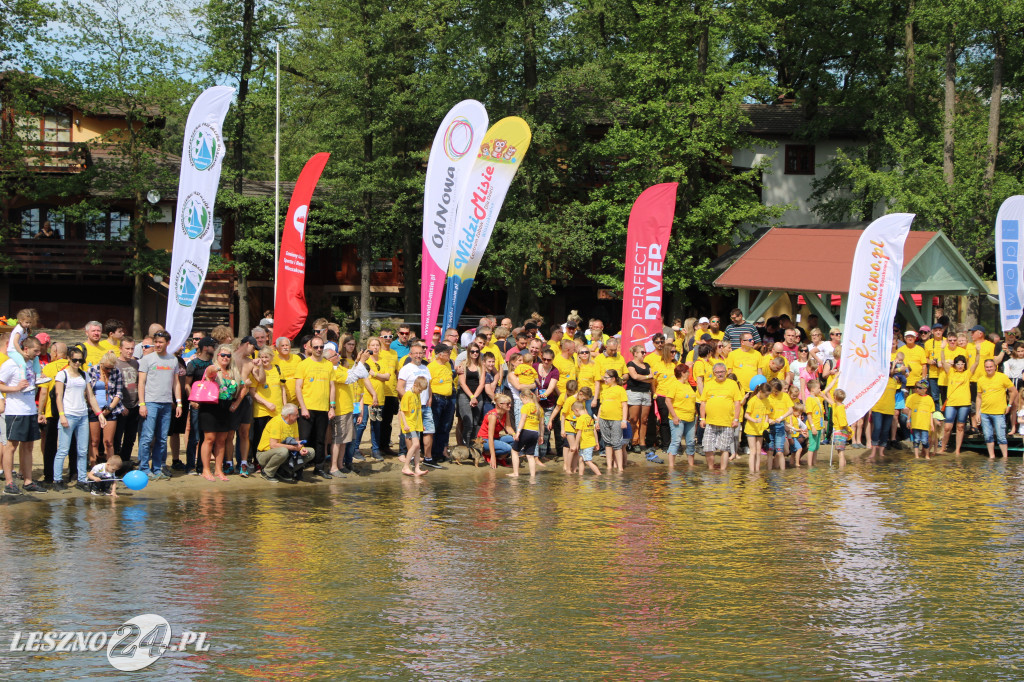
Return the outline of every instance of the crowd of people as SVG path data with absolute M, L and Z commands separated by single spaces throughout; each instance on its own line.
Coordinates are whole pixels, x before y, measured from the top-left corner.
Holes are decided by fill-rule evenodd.
M 888 448 L 912 447 L 915 457 L 929 458 L 950 446 L 959 455 L 966 432 L 980 427 L 990 456 L 1007 455 L 1007 433 L 1017 432 L 1024 351 L 1016 328 L 1002 338 L 979 327 L 954 332 L 946 318 L 918 329 L 895 330 L 886 390 L 867 416 L 850 425 L 843 408 L 841 329 L 822 330 L 812 315 L 805 330 L 785 315 L 751 323 L 735 308 L 725 326 L 719 316 L 678 320 L 639 345 L 623 349 L 598 318 L 585 322 L 574 311 L 565 322 L 545 327 L 536 313 L 517 327 L 510 318 L 484 317 L 469 331 L 435 328 L 431 340 L 417 339 L 411 324 L 386 325 L 362 343 L 322 317 L 295 344 L 287 337 L 273 339 L 271 314 L 239 340 L 227 326 L 193 331 L 178 352 L 169 353 L 170 334 L 156 323 L 140 341 L 127 336 L 125 323 L 115 319 L 85 324 L 85 341 L 69 347 L 41 331 L 35 310 L 20 311 L 17 326 L 0 341 L 0 397 L 5 495 L 67 490 L 69 484 L 94 494 L 114 494 L 113 476 L 137 468 L 154 481 L 192 474 L 214 481 L 257 474 L 269 482 L 296 482 L 308 474 L 324 479 L 344 478 L 359 461 L 397 458 L 403 474 L 417 478 L 456 462 L 507 468 L 517 477 L 524 457 L 530 475 L 560 458 L 564 474 L 623 472 L 632 453 L 675 469 L 677 457 L 693 468 L 699 454 L 711 469 L 723 470 L 745 451 L 750 471 L 814 465 L 822 445 L 831 445 L 844 467 L 847 447 L 869 447 L 868 461 L 877 461 Z M 42 479 L 33 479 L 33 455 L 37 441 L 43 457 Z

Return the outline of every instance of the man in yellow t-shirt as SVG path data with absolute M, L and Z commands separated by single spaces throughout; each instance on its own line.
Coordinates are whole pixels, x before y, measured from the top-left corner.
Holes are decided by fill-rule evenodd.
M 721 453 L 721 470 L 726 471 L 729 456 L 735 449 L 736 428 L 739 424 L 744 393 L 740 389 L 737 383 L 727 378 L 727 367 L 719 362 L 713 366 L 713 380 L 705 384 L 703 392 L 700 397 L 700 423 L 705 429 L 703 441 L 703 448 L 709 468 L 714 468 L 714 452 Z M 750 341 L 743 341 L 744 345 L 749 345 Z M 750 338 L 748 334 L 744 334 L 744 338 Z
M 299 363 L 294 374 L 294 388 L 300 413 L 299 430 L 302 439 L 313 446 L 314 454 L 314 468 L 317 474 L 326 479 L 332 477 L 323 465 L 326 458 L 325 440 L 329 424 L 334 415 L 334 409 L 329 404 L 334 368 L 331 362 L 323 357 L 325 343 L 320 336 L 316 336 L 310 341 L 311 356 Z
M 745 331 L 740 338 L 741 343 L 740 347 L 730 352 L 726 359 L 727 372 L 735 373 L 739 384 L 745 391 L 749 390 L 750 380 L 758 373 L 763 356 L 753 348 L 753 336 Z
M 931 396 L 936 405 L 940 405 L 939 381 L 940 375 L 944 374 L 938 366 L 940 351 L 948 345 L 944 336 L 944 330 L 941 324 L 936 324 L 931 329 L 931 337 L 923 343 L 926 353 L 926 362 L 928 366 L 928 378 Z
M 975 426 L 981 425 L 990 459 L 995 457 L 993 441 L 999 444 L 1002 458 L 1007 458 L 1006 422 L 1005 416 L 1017 399 L 1017 390 L 1006 375 L 997 371 L 997 362 L 990 358 L 985 361 L 984 374 L 977 382 L 977 397 L 975 403 Z M 1009 390 L 1009 399 L 1006 397 Z
M 126 330 L 123 322 L 116 319 L 109 319 L 103 324 L 102 332 L 107 337 L 99 342 L 99 346 L 107 351 L 111 351 L 118 355 L 120 354 L 121 339 L 124 338 Z
M 393 430 L 393 423 L 399 411 L 399 399 L 397 391 L 398 353 L 390 349 L 395 335 L 391 329 L 384 329 L 380 332 L 381 346 L 379 359 L 383 372 L 389 374 L 389 378 L 384 384 L 384 395 L 382 403 L 382 419 L 379 444 L 383 454 L 388 455 L 394 454 L 391 446 Z
M 787 391 L 793 380 L 788 361 L 784 354 L 784 348 L 782 343 L 774 343 L 769 352 L 762 357 L 757 370 L 769 380 L 775 378 L 780 380 L 783 385 L 783 389 Z M 776 366 L 773 367 L 772 362 L 776 360 L 782 360 L 781 364 L 776 362 Z
M 257 450 L 257 460 L 261 466 L 263 479 L 273 482 L 278 482 L 277 474 L 279 469 L 294 452 L 298 458 L 295 466 L 300 469 L 316 457 L 312 448 L 294 443 L 284 443 L 289 438 L 299 441 L 299 428 L 296 422 L 298 417 L 297 409 L 292 403 L 281 408 L 281 414 L 272 418 L 264 429 Z
M 97 367 L 102 357 L 109 351 L 100 345 L 102 335 L 102 325 L 97 321 L 91 321 L 85 325 L 85 330 L 87 338 L 84 344 L 86 351 L 86 366 L 82 368 L 82 371 L 86 371 L 96 365 Z
M 971 339 L 969 347 L 979 353 L 978 362 L 978 366 L 971 379 L 972 383 L 976 382 L 985 375 L 985 371 L 984 366 L 987 359 L 995 359 L 997 367 L 1003 360 L 1002 352 L 997 359 L 995 356 L 995 344 L 985 338 L 985 328 L 979 325 L 971 328 Z M 973 357 L 969 359 L 969 366 L 973 359 Z M 980 347 L 977 345 L 980 341 Z
M 439 465 L 445 459 L 450 435 L 453 424 L 456 401 L 454 393 L 453 372 L 451 362 L 451 348 L 445 344 L 440 344 L 435 347 L 435 358 L 426 366 L 430 376 L 430 390 L 433 398 L 430 405 L 435 431 L 430 453 L 422 453 L 427 464 Z

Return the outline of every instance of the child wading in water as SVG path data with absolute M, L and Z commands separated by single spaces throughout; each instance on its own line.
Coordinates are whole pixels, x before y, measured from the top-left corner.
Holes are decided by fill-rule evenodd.
M 808 395 L 805 404 L 808 431 L 807 452 L 807 467 L 813 467 L 824 432 L 824 404 L 821 397 L 820 382 L 815 378 L 806 383 Z
M 931 459 L 930 445 L 934 446 L 936 442 L 930 442 L 929 434 L 936 429 L 937 425 L 933 417 L 935 406 L 933 399 L 928 393 L 929 385 L 925 379 L 916 383 L 914 387 L 915 393 L 906 399 L 904 413 L 910 418 L 911 436 L 914 454 L 914 458 L 920 458 L 922 450 L 926 459 Z
M 593 462 L 593 455 L 597 445 L 595 421 L 586 411 L 586 407 L 583 401 L 579 400 L 572 405 L 572 411 L 575 416 L 578 439 L 578 449 L 580 460 L 578 472 L 581 476 L 584 472 L 584 466 L 588 467 L 595 475 L 602 476 L 601 470 Z
M 529 389 L 523 389 L 519 392 L 522 403 L 512 454 L 512 462 L 513 472 L 507 475 L 514 478 L 519 476 L 519 456 L 523 455 L 527 456 L 531 479 L 535 477 L 537 465 L 546 466 L 538 459 L 537 450 L 539 434 L 541 411 L 534 392 Z
M 575 379 L 571 379 L 566 382 L 565 391 L 557 400 L 556 405 L 547 423 L 547 431 L 551 432 L 556 419 L 562 419 L 563 447 L 562 457 L 564 473 L 573 473 L 574 459 L 577 449 L 575 422 L 576 416 L 571 408 L 576 401 L 576 395 L 579 383 Z
M 844 403 L 846 395 L 842 389 L 836 389 L 832 395 L 834 400 L 830 399 L 832 406 L 833 444 L 839 455 L 839 467 L 842 468 L 846 466 L 845 448 L 852 435 L 848 423 Z
M 420 376 L 416 378 L 411 387 L 403 396 L 400 405 L 400 425 L 406 441 L 407 449 L 407 455 L 398 457 L 405 464 L 402 473 L 409 476 L 425 476 L 428 472 L 420 466 L 420 462 L 417 458 L 420 454 L 420 439 L 423 429 L 423 416 L 420 395 L 427 387 L 428 383 L 425 377 Z
M 745 407 L 744 424 L 743 431 L 747 438 L 748 448 L 748 469 L 752 472 L 760 472 L 760 457 L 763 447 L 763 437 L 768 425 L 768 419 L 771 413 L 771 406 L 768 399 L 771 390 L 768 383 L 759 384 L 756 390 L 748 395 Z

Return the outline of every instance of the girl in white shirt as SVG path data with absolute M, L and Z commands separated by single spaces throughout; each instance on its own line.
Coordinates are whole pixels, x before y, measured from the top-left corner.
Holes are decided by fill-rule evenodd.
M 87 463 L 89 440 L 89 408 L 96 414 L 101 429 L 105 426 L 106 421 L 93 393 L 86 376 L 81 369 L 84 363 L 84 353 L 78 346 L 68 350 L 68 366 L 55 375 L 55 388 L 57 412 L 59 417 L 58 442 L 57 452 L 54 461 L 54 479 L 53 490 L 60 491 L 67 489 L 67 485 L 62 481 L 64 461 L 69 452 L 71 437 L 75 435 L 77 450 L 77 477 L 79 486 L 84 489 L 87 484 L 87 476 L 89 469 Z

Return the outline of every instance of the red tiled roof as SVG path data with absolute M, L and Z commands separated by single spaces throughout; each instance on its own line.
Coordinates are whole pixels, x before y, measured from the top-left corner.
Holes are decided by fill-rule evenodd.
M 855 248 L 863 230 L 842 230 L 795 228 L 774 228 L 769 230 L 714 281 L 716 287 L 798 292 L 847 294 Z M 909 264 L 914 258 L 937 233 L 928 231 L 911 231 L 905 243 L 904 264 Z

